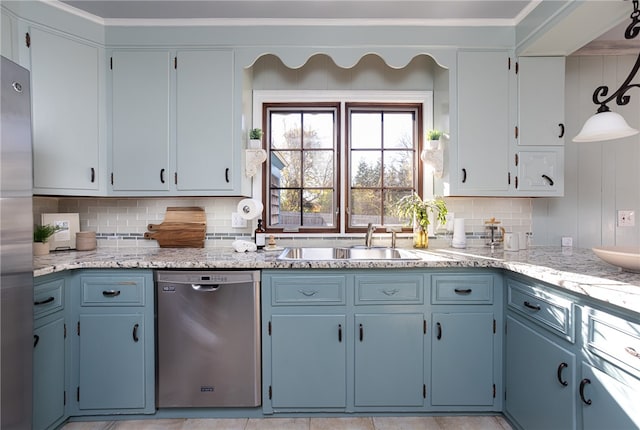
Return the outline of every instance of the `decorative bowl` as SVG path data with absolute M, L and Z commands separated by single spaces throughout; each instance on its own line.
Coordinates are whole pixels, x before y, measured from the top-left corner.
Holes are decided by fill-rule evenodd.
M 592 249 L 596 256 L 608 263 L 619 267 L 623 269 L 635 272 L 640 272 L 640 249 L 633 247 L 621 247 L 610 246 L 606 247 L 594 247 Z

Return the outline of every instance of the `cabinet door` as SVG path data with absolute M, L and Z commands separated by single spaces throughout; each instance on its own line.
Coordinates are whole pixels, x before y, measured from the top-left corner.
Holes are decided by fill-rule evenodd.
M 445 405 L 489 406 L 494 404 L 494 386 L 493 363 L 494 336 L 493 325 L 494 315 L 490 313 L 434 313 L 431 333 L 432 339 L 432 375 L 431 404 L 440 406 Z
M 519 127 L 518 140 L 519 145 L 564 145 L 565 57 L 519 57 L 518 66 Z
M 564 192 L 564 148 L 560 147 L 547 150 L 527 151 L 519 151 L 516 156 L 517 164 L 517 173 L 515 185 L 516 190 L 526 193 L 527 196 L 563 196 Z
M 38 193 L 59 193 L 64 190 L 89 191 L 98 190 L 100 177 L 103 173 L 99 171 L 99 76 L 98 67 L 99 49 L 70 38 L 31 27 L 30 32 L 31 40 L 30 55 L 31 59 L 34 187 Z
M 355 314 L 355 406 L 423 406 L 424 402 L 423 392 L 424 380 L 424 315 L 420 313 L 401 314 Z
M 508 52 L 472 52 L 462 51 L 458 53 L 457 75 L 458 125 L 457 129 L 458 137 L 457 145 L 458 171 L 451 172 L 452 187 L 456 186 L 457 190 L 456 194 L 475 195 L 489 195 L 506 193 L 509 187 L 508 180 L 509 136 L 509 85 Z
M 324 408 L 344 408 L 346 404 L 346 319 L 344 315 L 273 315 L 272 320 L 271 348 L 272 360 L 272 408 L 312 408 L 316 410 Z
M 65 354 L 64 317 L 60 311 L 59 317 L 53 319 L 49 322 L 41 325 L 36 321 L 36 327 L 34 334 L 33 371 L 33 430 L 47 429 L 57 421 L 63 418 L 65 409 Z
M 144 315 L 135 313 L 121 314 L 103 313 L 105 314 L 81 314 L 79 319 L 80 323 L 79 354 L 79 409 L 120 409 L 141 408 L 145 407 L 145 383 L 153 383 L 153 381 L 145 381 L 145 336 Z
M 543 430 L 552 429 L 576 429 L 576 393 L 578 388 L 576 384 L 576 359 L 574 354 L 557 343 L 531 329 L 512 317 L 507 316 L 506 358 L 506 411 L 522 428 Z M 600 428 L 615 428 L 608 426 L 604 426 Z
M 169 146 L 170 124 L 169 120 L 170 82 L 170 56 L 168 51 L 114 51 L 111 58 L 112 94 L 112 187 L 113 191 L 169 191 Z
M 626 383 L 621 382 L 621 380 L 583 362 L 582 367 L 582 378 L 579 390 L 582 401 L 583 430 L 620 429 L 640 429 L 640 409 L 637 404 L 640 397 L 640 382 L 627 374 L 624 378 Z
M 215 51 L 177 51 L 177 130 L 176 154 L 177 174 L 175 179 L 177 191 L 232 190 L 231 176 L 238 173 L 231 170 L 234 154 L 234 145 L 232 129 L 233 119 L 233 51 L 219 50 Z

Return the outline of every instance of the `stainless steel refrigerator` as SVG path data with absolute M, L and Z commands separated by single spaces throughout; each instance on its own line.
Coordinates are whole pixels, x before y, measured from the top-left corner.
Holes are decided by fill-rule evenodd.
M 4 57 L 0 57 L 1 106 L 0 111 L 0 211 L 0 334 L 1 348 L 0 365 L 1 369 L 0 380 L 1 387 L 0 428 L 4 430 L 24 430 L 32 427 L 33 290 L 32 236 L 33 228 L 32 199 L 32 163 L 30 89 L 30 77 L 28 71 Z

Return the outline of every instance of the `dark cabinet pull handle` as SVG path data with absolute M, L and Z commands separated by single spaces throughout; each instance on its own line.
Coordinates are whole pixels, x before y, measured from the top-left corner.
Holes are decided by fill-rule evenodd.
M 538 305 L 534 305 L 528 302 L 529 301 L 524 301 L 524 306 L 535 311 L 540 311 L 541 309 L 542 308 Z
M 163 167 L 160 172 L 160 180 L 163 185 L 165 182 L 164 176 L 165 172 L 165 170 Z
M 95 168 L 91 167 L 91 169 L 90 182 L 93 183 L 95 182 Z
M 625 351 L 634 357 L 640 359 L 640 353 L 636 351 L 633 347 L 625 347 Z
M 540 175 L 548 182 L 550 186 L 552 186 L 554 185 L 554 181 L 547 175 L 545 174 Z
M 586 378 L 580 382 L 579 390 L 579 394 L 581 399 L 586 405 L 591 405 L 593 400 L 589 399 L 585 399 L 584 394 L 584 390 L 586 385 L 591 384 L 591 383 L 590 379 Z
M 462 168 L 463 177 L 462 179 L 462 183 L 466 183 L 467 177 L 467 172 L 465 168 Z
M 338 326 L 338 339 L 341 344 L 342 341 L 342 326 L 340 323 Z
M 34 349 L 39 342 L 39 338 L 40 339 L 39 335 L 34 335 Z
M 134 342 L 138 342 L 139 340 L 138 336 L 138 332 L 139 324 L 136 323 L 133 328 L 132 336 L 134 341 Z
M 39 306 L 37 305 L 42 305 L 50 303 L 54 301 L 56 299 L 52 296 L 49 296 L 49 297 L 43 300 L 34 302 L 34 305 Z
M 563 138 L 565 133 L 565 127 L 563 123 L 560 123 L 559 126 L 561 131 L 560 132 L 559 138 Z
M 438 322 L 436 325 L 437 325 L 437 340 L 441 340 L 442 336 L 442 328 L 441 323 Z
M 116 297 L 120 295 L 121 291 L 119 290 L 104 290 L 102 293 L 104 297 Z
M 566 387 L 568 384 L 569 383 L 565 380 L 563 380 L 562 375 L 563 370 L 568 367 L 568 364 L 564 362 L 563 362 L 558 366 L 557 373 L 557 378 L 559 382 L 561 385 Z
M 457 288 L 453 290 L 456 294 L 465 295 L 470 294 L 472 291 L 473 290 L 469 288 L 467 289 L 459 289 Z
M 229 168 L 226 168 L 225 171 L 225 179 L 228 184 L 230 182 L 229 175 Z
M 359 339 L 362 343 L 364 334 L 363 331 L 363 324 L 359 324 Z

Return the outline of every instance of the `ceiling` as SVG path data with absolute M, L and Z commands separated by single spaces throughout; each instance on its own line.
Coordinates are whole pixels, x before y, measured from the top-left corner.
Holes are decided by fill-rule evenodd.
M 356 21 L 364 23 L 387 23 L 392 24 L 425 22 L 434 25 L 515 25 L 530 12 L 541 0 L 194 0 L 64 0 L 62 3 L 95 16 L 107 22 L 115 20 L 137 20 L 196 19 L 250 21 L 260 20 L 264 23 L 273 20 L 280 22 L 284 20 L 331 21 Z

